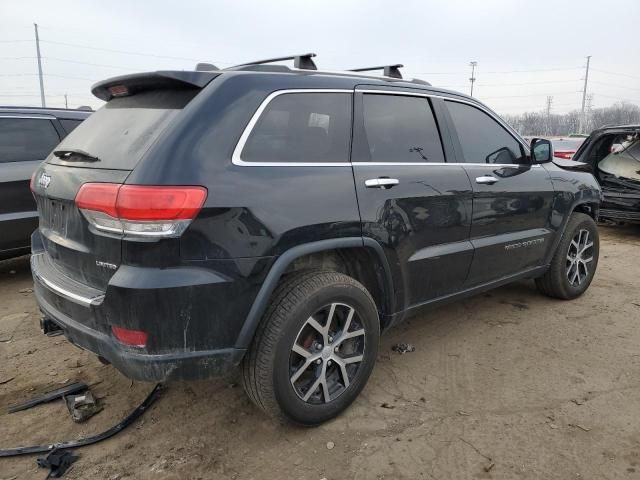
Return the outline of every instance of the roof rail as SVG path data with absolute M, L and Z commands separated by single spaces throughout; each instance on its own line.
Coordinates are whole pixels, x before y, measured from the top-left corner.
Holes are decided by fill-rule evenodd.
M 349 71 L 358 72 L 362 72 L 379 70 L 383 70 L 383 75 L 389 77 L 403 79 L 402 75 L 399 69 L 405 66 L 401 64 L 393 64 L 395 65 L 378 66 L 374 67 L 370 67 L 360 68 L 348 70 Z
M 308 53 L 304 54 L 294 55 L 289 56 L 279 57 L 255 61 L 245 63 L 228 68 L 232 69 L 237 67 L 241 67 L 253 65 L 259 65 L 283 61 L 290 60 L 294 60 L 294 67 L 298 69 L 311 70 L 317 70 L 317 67 L 313 61 L 312 58 L 317 55 L 314 53 Z

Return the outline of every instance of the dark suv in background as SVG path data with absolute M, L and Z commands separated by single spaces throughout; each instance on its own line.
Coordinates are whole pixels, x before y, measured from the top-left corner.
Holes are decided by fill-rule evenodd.
M 598 233 L 593 219 L 598 215 L 600 191 L 592 174 L 564 170 L 550 162 L 554 153 L 548 140 L 533 139 L 532 149 L 490 109 L 471 97 L 401 78 L 397 66 L 384 67 L 384 77 L 362 72 L 320 72 L 308 55 L 294 57 L 295 68 L 259 62 L 216 71 L 167 71 L 123 76 L 95 84 L 93 94 L 108 102 L 73 132 L 37 170 L 32 186 L 40 215 L 40 228 L 32 235 L 32 267 L 36 298 L 45 316 L 45 328 L 61 328 L 70 341 L 99 355 L 131 378 L 145 380 L 189 379 L 218 375 L 240 365 L 245 390 L 258 407 L 271 414 L 308 426 L 325 421 L 345 409 L 364 387 L 375 362 L 380 332 L 418 311 L 521 279 L 534 278 L 542 293 L 568 300 L 585 292 L 593 277 L 598 259 Z
M 29 189 L 29 180 L 37 166 L 45 159 L 58 143 L 79 125 L 91 112 L 75 110 L 20 107 L 0 107 L 0 233 L 0 260 L 30 252 L 30 235 L 38 227 L 38 215 L 34 199 Z

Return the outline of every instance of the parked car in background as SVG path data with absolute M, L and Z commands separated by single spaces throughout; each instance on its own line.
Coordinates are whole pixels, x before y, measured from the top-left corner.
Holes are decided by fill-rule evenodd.
M 600 218 L 615 221 L 640 223 L 640 125 L 623 125 L 604 127 L 594 131 L 582 145 L 574 155 L 573 160 L 587 165 L 592 172 L 602 188 L 603 200 L 600 212 Z
M 0 107 L 0 233 L 0 260 L 28 253 L 30 249 L 30 235 L 38 227 L 38 215 L 34 199 L 29 189 L 29 181 L 38 164 L 44 160 L 59 142 L 78 126 L 92 112 L 63 109 L 49 109 L 26 107 Z
M 566 160 L 571 160 L 580 146 L 585 141 L 585 137 L 568 136 L 570 137 L 566 137 L 550 138 L 552 142 L 553 147 L 554 151 L 554 157 Z

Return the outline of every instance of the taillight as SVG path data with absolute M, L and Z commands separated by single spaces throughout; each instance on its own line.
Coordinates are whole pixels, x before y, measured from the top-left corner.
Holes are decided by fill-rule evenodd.
M 573 156 L 575 153 L 575 151 L 554 151 L 554 157 L 564 159 L 570 160 Z
M 145 347 L 147 342 L 148 335 L 147 332 L 142 331 L 138 330 L 132 330 L 120 327 L 112 326 L 112 332 L 115 338 L 121 343 L 129 346 L 140 347 Z
M 180 236 L 200 211 L 207 197 L 207 189 L 199 186 L 154 186 L 126 185 L 107 183 L 86 183 L 81 187 L 76 196 L 75 202 L 87 220 L 98 230 L 135 236 L 156 237 L 175 237 Z

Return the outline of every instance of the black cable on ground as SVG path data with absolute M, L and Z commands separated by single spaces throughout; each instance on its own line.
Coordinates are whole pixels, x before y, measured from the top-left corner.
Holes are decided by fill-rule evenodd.
M 97 443 L 115 435 L 129 426 L 137 419 L 142 416 L 147 409 L 156 401 L 162 388 L 162 384 L 158 383 L 140 405 L 119 423 L 107 430 L 99 434 L 89 437 L 46 445 L 42 445 L 25 447 L 18 447 L 0 450 L 0 458 L 5 457 L 48 452 L 57 448 L 63 448 L 68 449 L 81 447 Z

